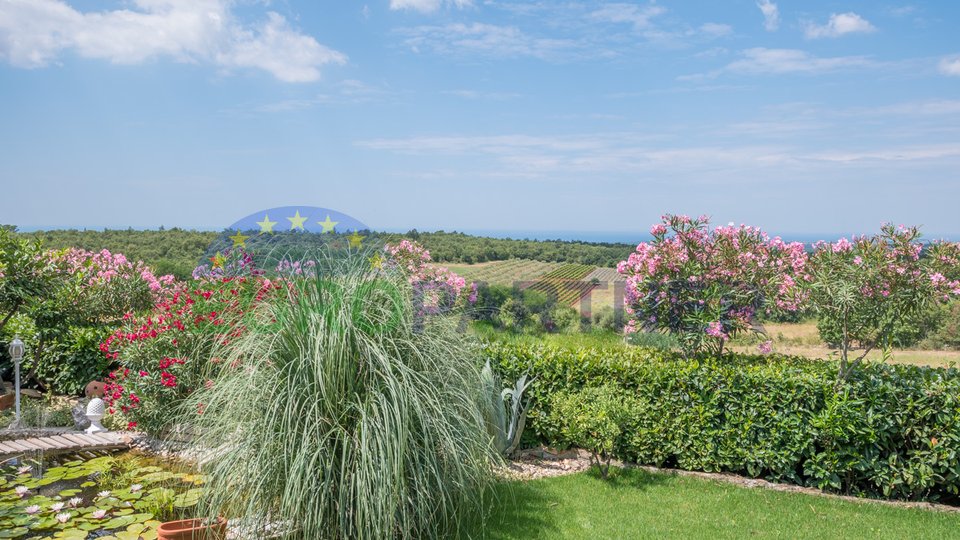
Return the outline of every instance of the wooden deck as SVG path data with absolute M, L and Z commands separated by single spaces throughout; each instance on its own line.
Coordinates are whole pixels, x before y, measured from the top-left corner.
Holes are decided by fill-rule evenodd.
M 14 440 L 0 441 L 0 460 L 4 460 L 24 454 L 71 452 L 85 450 L 104 450 L 126 448 L 131 445 L 120 434 L 111 432 L 92 434 L 88 434 L 81 432 L 63 434 Z

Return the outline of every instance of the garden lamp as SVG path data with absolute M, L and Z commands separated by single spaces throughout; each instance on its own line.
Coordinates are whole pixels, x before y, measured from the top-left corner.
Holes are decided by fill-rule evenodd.
M 16 428 L 20 427 L 21 417 L 21 411 L 20 376 L 20 365 L 25 349 L 23 342 L 16 335 L 13 340 L 9 343 L 8 350 L 10 356 L 14 363 L 15 367 L 15 419 L 13 424 L 9 427 Z

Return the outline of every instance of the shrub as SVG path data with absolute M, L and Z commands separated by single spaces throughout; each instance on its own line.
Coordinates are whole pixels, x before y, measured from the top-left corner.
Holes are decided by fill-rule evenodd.
M 939 323 L 935 329 L 927 334 L 926 338 L 921 344 L 922 347 L 930 349 L 956 349 L 960 348 L 960 301 L 953 301 L 937 308 L 938 314 L 937 319 Z
M 269 314 L 277 322 L 269 327 L 254 327 L 218 352 L 229 363 L 237 362 L 243 368 L 223 371 L 214 383 L 193 393 L 185 417 L 200 435 L 196 443 L 200 449 L 228 449 L 210 454 L 203 471 L 208 475 L 204 504 L 209 514 L 244 515 L 245 533 L 251 537 L 276 535 L 279 527 L 289 527 L 290 538 L 406 538 L 447 537 L 455 532 L 463 517 L 481 505 L 478 499 L 490 477 L 491 460 L 496 460 L 484 421 L 478 357 L 452 319 L 436 316 L 414 331 L 413 289 L 403 276 L 351 267 L 338 274 L 298 278 L 291 294 L 271 301 Z
M 257 324 L 256 310 L 266 296 L 277 293 L 283 282 L 252 276 L 241 276 L 191 281 L 188 289 L 174 294 L 155 305 L 152 311 L 140 316 L 128 314 L 122 324 L 99 345 L 103 355 L 118 366 L 109 375 L 105 398 L 111 414 L 121 413 L 131 422 L 130 426 L 154 434 L 160 434 L 177 420 L 176 410 L 190 393 L 215 378 L 219 369 L 232 368 L 212 354 L 215 348 L 239 337 L 250 327 Z
M 960 491 L 960 370 L 866 363 L 836 392 L 836 362 L 777 356 L 727 355 L 721 362 L 708 356 L 685 362 L 675 353 L 642 348 L 562 348 L 522 343 L 488 343 L 483 353 L 509 382 L 527 371 L 538 380 L 529 390 L 532 401 L 526 430 L 545 444 L 563 444 L 564 420 L 552 411 L 554 395 L 607 385 L 618 388 L 619 396 L 630 408 L 612 455 L 628 461 L 700 471 L 725 471 L 860 495 L 913 499 L 955 499 Z
M 561 443 L 590 450 L 592 463 L 598 467 L 602 477 L 606 478 L 615 449 L 619 446 L 623 446 L 622 439 L 629 423 L 628 416 L 630 409 L 629 400 L 625 400 L 623 391 L 611 385 L 605 385 L 597 387 L 588 387 L 576 392 L 559 392 L 550 397 L 551 423 L 557 427 Z
M 651 229 L 652 242 L 638 244 L 636 251 L 618 265 L 618 272 L 626 276 L 625 297 L 628 312 L 634 315 L 625 328 L 628 333 L 642 329 L 673 334 L 687 357 L 708 349 L 719 356 L 726 341 L 743 332 L 762 332 L 757 314 L 798 310 L 804 298 L 798 283 L 805 278 L 806 255 L 802 243 L 785 243 L 779 238 L 771 239 L 759 229 L 747 226 L 721 226 L 709 231 L 706 216 L 695 219 L 668 215 Z
M 832 244 L 820 242 L 815 245 L 808 266 L 810 278 L 805 287 L 810 292 L 810 300 L 819 320 L 818 327 L 825 331 L 824 340 L 838 342 L 840 349 L 839 378 L 846 379 L 872 349 L 881 348 L 887 351 L 893 344 L 894 331 L 921 320 L 925 310 L 935 303 L 960 294 L 960 282 L 946 277 L 956 271 L 957 253 L 952 244 L 933 245 L 927 257 L 920 257 L 924 246 L 919 242 L 920 234 L 918 228 L 884 224 L 879 235 L 840 240 Z M 854 342 L 861 343 L 864 351 L 852 358 L 850 354 Z

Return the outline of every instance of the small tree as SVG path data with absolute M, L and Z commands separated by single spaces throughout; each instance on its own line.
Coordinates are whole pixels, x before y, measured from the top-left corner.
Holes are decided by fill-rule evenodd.
M 758 228 L 747 226 L 722 226 L 708 231 L 708 220 L 705 216 L 695 219 L 684 216 L 668 215 L 651 229 L 653 241 L 637 245 L 636 252 L 618 265 L 618 271 L 626 276 L 625 299 L 628 313 L 634 316 L 624 330 L 629 333 L 642 329 L 674 334 L 687 356 L 706 350 L 722 355 L 724 343 L 740 332 L 749 331 L 764 334 L 755 317 L 761 312 L 796 311 L 805 297 L 798 283 L 805 279 L 806 255 L 802 243 L 784 243 L 779 237 L 771 239 Z
M 813 309 L 817 314 L 820 326 L 837 329 L 839 335 L 840 363 L 839 379 L 845 380 L 873 349 L 881 348 L 885 359 L 889 356 L 893 330 L 902 322 L 916 317 L 933 302 L 944 301 L 960 293 L 960 282 L 946 277 L 944 273 L 957 272 L 957 249 L 951 244 L 935 244 L 926 256 L 921 256 L 923 249 L 918 228 L 884 224 L 879 235 L 840 240 L 835 243 L 818 242 L 807 264 L 811 279 L 807 284 Z M 851 358 L 854 341 L 862 347 L 860 354 Z
M 29 241 L 17 236 L 13 226 L 1 226 L 0 231 L 0 331 L 18 313 L 23 311 L 30 304 L 51 294 L 55 288 L 57 273 L 52 260 L 45 256 L 41 244 L 37 241 Z

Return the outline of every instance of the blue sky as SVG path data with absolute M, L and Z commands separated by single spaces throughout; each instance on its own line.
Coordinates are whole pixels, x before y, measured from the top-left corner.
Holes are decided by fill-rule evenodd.
M 220 228 L 261 209 L 295 204 L 333 208 L 382 229 L 644 231 L 665 211 L 712 215 L 716 222 L 747 222 L 777 233 L 874 232 L 883 221 L 923 225 L 929 235 L 960 233 L 957 211 L 960 188 L 960 2 L 798 1 L 521 2 L 470 0 L 295 1 L 163 0 L 0 0 L 0 177 L 4 194 L 0 221 L 28 228 L 169 226 Z

